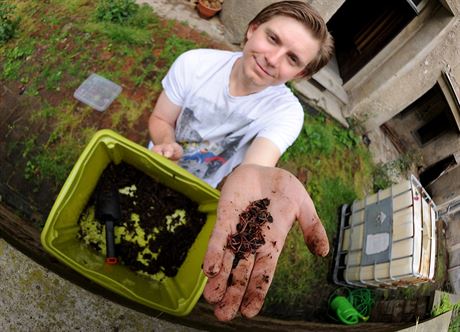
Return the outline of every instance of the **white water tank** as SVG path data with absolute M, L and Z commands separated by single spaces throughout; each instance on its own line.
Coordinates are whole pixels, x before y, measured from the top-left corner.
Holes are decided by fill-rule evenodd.
M 354 201 L 352 205 L 344 205 L 342 209 L 339 234 L 335 256 L 333 279 L 338 284 L 365 287 L 396 287 L 425 282 L 433 280 L 435 269 L 436 245 L 436 229 L 437 211 L 434 203 L 415 177 L 411 175 L 409 179 L 363 199 Z

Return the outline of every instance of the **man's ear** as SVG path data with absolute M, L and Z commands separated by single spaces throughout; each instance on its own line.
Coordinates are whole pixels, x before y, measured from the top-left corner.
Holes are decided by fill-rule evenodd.
M 312 77 L 310 75 L 305 74 L 305 70 L 300 71 L 297 75 L 296 73 L 296 76 L 292 79 L 295 80 L 302 79 L 304 78 L 308 80 L 308 79 Z
M 246 38 L 249 39 L 250 39 L 250 38 L 254 32 L 258 27 L 260 25 L 252 23 L 254 24 L 249 25 L 249 26 L 246 33 Z

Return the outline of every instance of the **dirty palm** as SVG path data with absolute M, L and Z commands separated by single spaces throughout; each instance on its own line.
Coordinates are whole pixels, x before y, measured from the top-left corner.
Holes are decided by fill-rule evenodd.
M 242 165 L 228 178 L 222 191 L 219 203 L 217 223 L 208 246 L 203 268 L 209 279 L 204 291 L 204 297 L 211 303 L 217 304 L 215 312 L 218 319 L 227 320 L 234 318 L 239 310 L 245 317 L 253 317 L 260 311 L 274 275 L 276 265 L 287 235 L 295 220 L 298 220 L 304 235 L 305 242 L 312 253 L 325 257 L 329 251 L 329 244 L 326 233 L 318 217 L 313 202 L 303 186 L 291 173 L 278 168 L 249 165 Z M 234 267 L 234 261 L 238 256 L 231 240 L 235 234 L 241 233 L 241 226 L 249 214 L 255 219 L 267 219 L 260 225 L 263 235 L 263 244 L 245 254 Z M 251 211 L 258 204 L 256 217 Z M 257 192 L 250 188 L 260 188 Z M 238 201 L 233 200 L 235 196 L 239 197 Z M 245 202 L 254 202 L 247 206 Z

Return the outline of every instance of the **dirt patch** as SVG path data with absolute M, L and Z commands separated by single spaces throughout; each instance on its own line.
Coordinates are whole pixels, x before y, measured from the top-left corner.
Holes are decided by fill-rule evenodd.
M 171 277 L 175 276 L 186 257 L 188 251 L 206 221 L 206 214 L 197 211 L 198 205 L 185 196 L 156 181 L 127 163 L 122 163 L 118 165 L 111 164 L 105 169 L 92 196 L 79 222 L 80 228 L 79 237 L 85 242 L 100 253 L 105 253 L 105 239 L 103 231 L 103 221 L 95 219 L 98 213 L 95 209 L 95 204 L 99 194 L 108 192 L 114 187 L 119 193 L 119 199 L 121 218 L 115 227 L 115 254 L 121 262 L 133 270 L 139 272 L 143 272 L 158 279 L 164 276 Z
M 88 32 L 81 27 L 88 19 L 86 6 L 81 13 L 67 13 L 61 7 L 51 10 L 46 6 L 32 5 L 27 13 L 32 21 L 28 31 L 14 40 L 10 48 L 8 44 L 3 48 L 7 52 L 14 49 L 23 50 L 32 41 L 36 44 L 26 56 L 15 53 L 20 63 L 16 78 L 4 78 L 1 73 L 8 69 L 5 55 L 0 55 L 0 110 L 0 130 L 4 144 L 0 145 L 0 159 L 4 161 L 0 175 L 2 186 L 0 194 L 5 202 L 22 211 L 26 205 L 33 207 L 25 216 L 39 216 L 37 224 L 42 226 L 65 179 L 65 173 L 69 173 L 77 157 L 88 141 L 91 132 L 106 128 L 111 129 L 144 147 L 149 140 L 148 119 L 159 95 L 157 83 L 165 71 L 159 58 L 167 39 L 172 36 L 194 42 L 198 47 L 228 49 L 224 43 L 218 42 L 184 24 L 159 18 L 161 33 L 155 33 L 155 45 L 130 45 L 131 54 L 126 54 L 123 46 L 102 34 Z M 91 72 L 103 74 L 118 72 L 120 77 L 114 81 L 122 86 L 123 92 L 104 113 L 93 111 L 73 98 L 73 93 Z M 17 204 L 18 199 L 8 197 L 22 197 L 27 204 Z M 148 66 L 150 68 L 142 80 L 138 79 Z M 66 151 L 72 151 L 67 155 L 50 160 Z M 151 54 L 142 60 L 132 54 L 144 55 Z M 58 178 L 49 170 L 61 172 Z M 67 168 L 64 173 L 56 168 Z M 48 114 L 53 107 L 54 114 Z M 132 74 L 138 69 L 139 75 Z M 49 81 L 53 77 L 57 79 Z

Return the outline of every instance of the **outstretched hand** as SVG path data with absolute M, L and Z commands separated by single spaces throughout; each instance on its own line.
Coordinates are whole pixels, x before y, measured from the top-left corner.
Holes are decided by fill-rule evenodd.
M 304 235 L 305 243 L 313 254 L 325 257 L 329 251 L 329 244 L 326 232 L 319 219 L 312 201 L 304 187 L 291 173 L 276 167 L 267 167 L 250 164 L 238 166 L 227 179 L 222 189 L 218 207 L 217 221 L 210 239 L 203 265 L 204 272 L 209 278 L 203 294 L 206 300 L 215 305 L 214 315 L 220 320 L 232 320 L 237 314 L 239 310 L 244 317 L 254 317 L 261 309 L 266 295 L 273 278 L 279 256 L 284 245 L 286 237 L 295 220 L 298 220 Z M 234 249 L 227 245 L 228 241 L 237 231 L 237 225 L 240 221 L 240 214 L 245 211 L 250 203 L 265 198 L 269 200 L 268 211 L 274 220 L 262 225 L 263 244 L 257 248 L 255 254 L 247 254 L 232 268 L 235 256 Z

